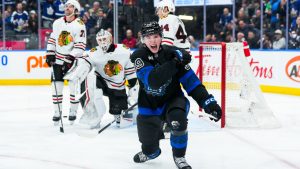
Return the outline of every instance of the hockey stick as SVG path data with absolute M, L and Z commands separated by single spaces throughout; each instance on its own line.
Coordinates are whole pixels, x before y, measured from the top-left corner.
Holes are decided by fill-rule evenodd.
M 115 122 L 116 120 L 115 119 L 109 123 L 98 131 L 98 135 L 99 134 L 109 127 L 109 126 Z M 123 114 L 129 112 L 127 111 L 131 111 L 138 103 L 137 102 L 123 112 Z
M 56 98 L 58 102 L 58 107 L 60 115 L 61 126 L 60 127 L 60 132 L 64 133 L 64 130 L 62 118 L 62 110 L 61 112 L 60 107 L 58 97 L 56 83 L 55 82 L 54 69 L 52 69 L 52 75 L 54 87 L 55 88 Z

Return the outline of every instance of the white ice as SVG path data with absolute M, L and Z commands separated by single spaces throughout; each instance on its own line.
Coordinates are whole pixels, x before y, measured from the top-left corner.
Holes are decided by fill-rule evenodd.
M 172 159 L 172 154 L 168 139 L 161 141 L 162 154 L 157 159 L 141 164 L 137 164 L 132 161 L 134 154 L 140 151 L 140 145 L 136 131 L 136 126 L 122 129 L 116 129 L 114 125 L 109 128 L 94 138 L 87 138 L 79 135 L 77 130 L 78 124 L 76 123 L 71 127 L 64 118 L 65 133 L 59 133 L 59 126 L 54 126 L 51 120 L 53 114 L 51 93 L 50 86 L 0 86 L 0 93 L 1 94 L 0 101 L 1 105 L 0 110 L 0 169 L 114 169 L 175 169 L 176 167 Z M 278 129 L 259 130 L 251 129 L 220 129 L 216 123 L 204 118 L 199 118 L 192 114 L 189 114 L 189 143 L 186 158 L 190 165 L 195 169 L 300 169 L 300 97 L 272 94 L 264 94 L 267 102 L 280 122 L 282 127 Z M 68 115 L 68 100 L 65 96 L 64 115 Z M 108 113 L 102 123 L 107 123 L 113 118 Z

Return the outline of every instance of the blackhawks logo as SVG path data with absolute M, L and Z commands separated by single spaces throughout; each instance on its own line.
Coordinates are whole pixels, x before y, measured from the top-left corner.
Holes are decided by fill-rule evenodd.
M 72 41 L 73 43 L 73 38 L 70 34 L 70 32 L 64 31 L 63 30 L 59 36 L 58 42 L 59 46 L 64 46 L 70 44 Z
M 115 76 L 113 75 L 118 75 L 123 69 L 122 65 L 118 63 L 120 62 L 112 60 L 111 60 L 110 59 L 104 67 L 104 70 L 105 74 L 109 76 L 110 77 Z

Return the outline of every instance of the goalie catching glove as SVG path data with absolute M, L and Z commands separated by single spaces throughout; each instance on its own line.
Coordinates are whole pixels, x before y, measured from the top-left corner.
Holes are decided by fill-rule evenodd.
M 217 103 L 217 102 L 212 95 L 209 95 L 209 98 L 205 100 L 203 106 L 202 106 L 203 108 L 206 113 L 211 115 L 215 118 L 210 118 L 210 120 L 214 120 L 215 122 L 219 121 L 222 115 L 222 111 L 220 106 Z

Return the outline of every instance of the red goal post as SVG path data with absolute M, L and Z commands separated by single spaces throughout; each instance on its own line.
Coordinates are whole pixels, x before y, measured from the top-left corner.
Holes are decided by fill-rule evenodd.
M 221 87 L 221 98 L 225 98 L 226 94 L 226 81 L 225 83 L 226 77 L 226 43 L 222 42 L 207 42 L 205 43 L 200 43 L 199 48 L 199 78 L 202 83 L 203 81 L 203 57 L 204 59 L 203 51 L 205 46 L 220 46 L 221 48 Z M 221 120 L 221 127 L 224 128 L 225 126 L 225 115 L 226 117 L 225 108 L 225 103 L 226 105 L 225 99 L 221 99 L 221 106 L 220 104 L 223 114 Z

